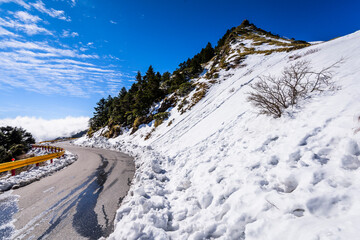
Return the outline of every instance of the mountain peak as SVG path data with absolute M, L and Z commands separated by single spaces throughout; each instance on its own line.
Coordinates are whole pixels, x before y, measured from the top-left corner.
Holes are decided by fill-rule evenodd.
M 309 46 L 310 44 L 304 41 L 297 41 L 292 39 L 288 39 L 264 30 L 255 26 L 254 24 L 249 22 L 246 18 L 239 26 L 228 30 L 224 37 L 220 40 L 216 49 L 217 54 L 213 60 L 208 72 L 207 76 L 209 79 L 214 77 L 222 69 L 230 70 L 229 69 L 243 66 L 242 63 L 248 55 L 259 54 L 263 54 L 268 55 L 277 52 L 287 52 Z
M 243 20 L 243 21 L 239 27 L 246 27 L 251 25 L 249 21 L 247 19 Z

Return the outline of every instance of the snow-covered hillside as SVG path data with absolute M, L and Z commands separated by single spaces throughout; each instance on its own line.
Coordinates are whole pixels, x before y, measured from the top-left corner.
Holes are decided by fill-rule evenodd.
M 334 40 L 289 52 L 275 52 L 271 54 L 249 54 L 238 67 L 220 71 L 216 83 L 212 83 L 205 97 L 189 110 L 181 115 L 175 106 L 170 112 L 170 117 L 154 130 L 153 124 L 141 126 L 139 130 L 132 135 L 128 132 L 114 139 L 106 139 L 96 134 L 91 139 L 81 138 L 75 143 L 84 145 L 111 148 L 126 152 L 136 157 L 137 170 L 129 193 L 117 213 L 115 231 L 109 239 L 307 239 L 358 239 L 360 234 L 357 224 L 360 220 L 360 151 L 359 147 L 360 133 L 355 132 L 360 126 L 360 31 Z M 308 60 L 314 70 L 319 70 L 336 62 L 342 58 L 343 62 L 334 70 L 333 79 L 341 89 L 334 92 L 326 92 L 300 102 L 298 106 L 277 119 L 263 115 L 246 100 L 250 88 L 249 83 L 257 81 L 258 75 L 280 75 L 283 68 L 297 61 Z M 245 46 L 235 42 L 232 47 L 237 48 Z M 143 138 L 152 130 L 151 136 L 147 141 Z M 208 83 L 208 79 L 202 78 L 197 81 Z

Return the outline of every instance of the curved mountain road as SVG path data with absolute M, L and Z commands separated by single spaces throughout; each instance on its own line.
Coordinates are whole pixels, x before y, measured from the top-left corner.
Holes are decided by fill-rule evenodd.
M 119 152 L 101 149 L 97 149 L 74 146 L 67 143 L 60 143 L 55 145 L 63 147 L 78 156 L 78 160 L 66 168 L 48 177 L 44 178 L 39 181 L 13 191 L 12 195 L 18 195 L 17 209 L 12 216 L 14 220 L 15 229 L 11 237 L 14 239 L 95 239 L 108 236 L 113 230 L 115 214 L 122 200 L 127 193 L 134 174 L 135 168 L 133 158 L 125 154 Z

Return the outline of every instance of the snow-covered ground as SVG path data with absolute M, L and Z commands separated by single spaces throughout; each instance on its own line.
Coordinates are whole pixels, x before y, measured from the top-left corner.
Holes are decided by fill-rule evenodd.
M 65 150 L 65 155 L 61 159 L 57 158 L 53 159 L 53 163 L 49 163 L 43 166 L 36 167 L 32 167 L 30 170 L 21 172 L 21 173 L 12 177 L 10 171 L 4 176 L 0 178 L 0 192 L 6 191 L 10 189 L 15 188 L 22 187 L 49 175 L 67 166 L 77 160 L 77 156 Z M 29 155 L 32 154 L 36 156 L 50 154 L 50 152 L 43 150 L 39 148 L 35 148 L 28 152 Z
M 84 137 L 74 142 L 80 145 L 116 149 L 135 156 L 137 170 L 129 193 L 117 213 L 114 232 L 109 239 L 320 239 L 359 239 L 360 229 L 357 225 L 360 221 L 360 170 L 359 149 L 360 133 L 355 132 L 360 126 L 360 31 L 347 36 L 288 53 L 284 52 L 267 55 L 260 54 L 248 56 L 245 61 L 246 67 L 220 72 L 219 83 L 212 86 L 206 96 L 190 110 L 180 116 L 176 107 L 171 110 L 169 119 L 159 126 L 145 142 L 144 137 L 154 126 L 143 125 L 133 136 L 128 132 L 114 139 L 105 139 L 97 134 L 91 139 Z M 334 71 L 333 79 L 341 89 L 337 91 L 319 94 L 307 99 L 278 119 L 258 114 L 256 109 L 246 100 L 247 94 L 251 89 L 247 83 L 255 81 L 259 75 L 279 75 L 284 68 L 295 62 L 289 57 L 295 54 L 301 57 L 296 61 L 309 60 L 314 70 L 320 70 L 343 58 L 343 62 Z

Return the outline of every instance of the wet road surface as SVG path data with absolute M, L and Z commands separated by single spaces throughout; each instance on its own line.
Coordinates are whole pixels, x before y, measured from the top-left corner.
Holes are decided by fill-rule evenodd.
M 12 227 L 1 229 L 0 234 L 3 238 L 20 239 L 97 239 L 108 236 L 113 230 L 114 220 L 116 212 L 128 190 L 135 171 L 133 159 L 128 155 L 118 152 L 100 149 L 86 148 L 74 146 L 67 143 L 56 144 L 71 152 L 78 155 L 78 160 L 66 168 L 50 176 L 14 191 L 0 199 L 0 211 L 7 214 L 5 221 L 9 222 L 8 218 L 12 218 Z

